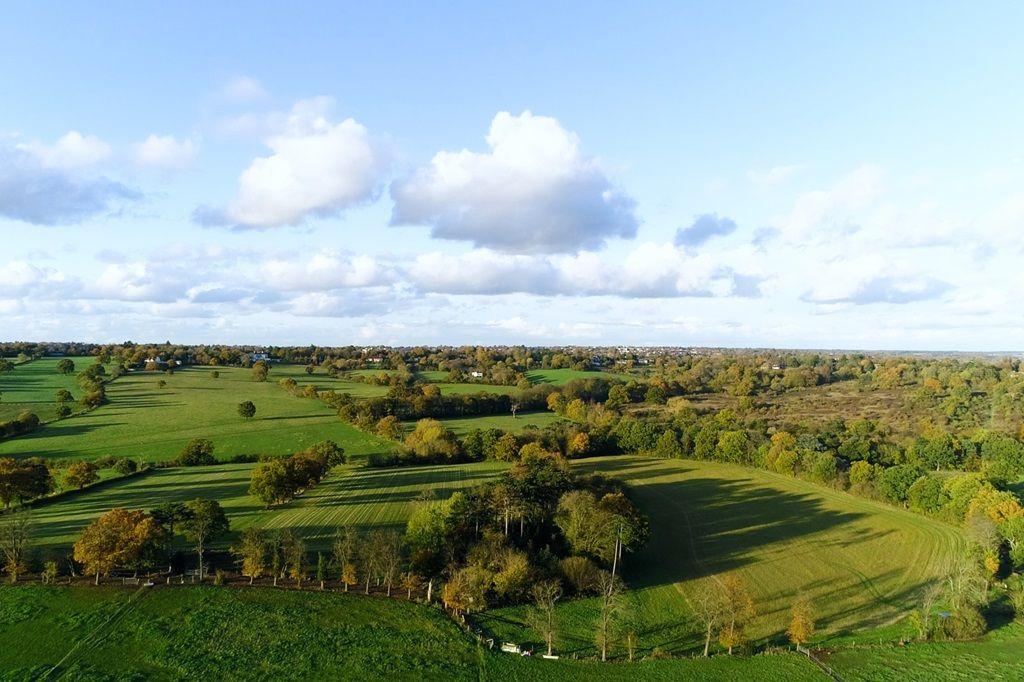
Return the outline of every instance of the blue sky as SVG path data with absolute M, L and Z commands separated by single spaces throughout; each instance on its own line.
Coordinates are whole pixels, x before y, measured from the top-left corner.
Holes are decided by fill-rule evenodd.
M 1024 324 L 1016 301 L 1024 236 L 1024 82 L 1019 4 L 745 3 L 541 4 L 413 3 L 384 6 L 106 3 L 96 6 L 6 4 L 0 34 L 5 57 L 0 66 L 0 307 L 4 339 L 159 340 L 287 344 L 412 343 L 642 344 L 992 350 L 1024 349 Z

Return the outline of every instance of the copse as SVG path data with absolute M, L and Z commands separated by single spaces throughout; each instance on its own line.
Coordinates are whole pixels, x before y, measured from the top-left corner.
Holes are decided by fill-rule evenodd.
M 305 450 L 294 454 L 286 458 L 275 458 L 261 463 L 253 470 L 250 480 L 249 494 L 257 498 L 267 506 L 287 502 L 303 491 L 319 483 L 331 468 L 345 462 L 344 450 L 332 441 L 322 441 Z
M 23 460 L 17 460 L 10 458 L 0 458 L 0 502 L 8 509 L 12 502 L 16 501 L 20 504 L 32 499 L 48 494 L 53 490 L 54 484 L 51 472 L 43 461 L 35 458 Z
M 176 463 L 181 466 L 203 466 L 216 464 L 216 460 L 213 454 L 214 450 L 214 445 L 209 439 L 193 438 L 186 445 L 177 458 Z

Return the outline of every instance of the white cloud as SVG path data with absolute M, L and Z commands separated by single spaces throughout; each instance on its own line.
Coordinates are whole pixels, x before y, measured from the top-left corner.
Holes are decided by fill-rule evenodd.
M 194 216 L 197 221 L 206 224 L 232 224 L 243 227 L 264 228 L 299 224 L 311 216 L 327 217 L 370 199 L 377 193 L 389 163 L 388 156 L 364 127 L 351 118 L 334 124 L 324 114 L 329 101 L 323 98 L 297 103 L 281 129 L 265 141 L 272 155 L 255 159 L 241 175 L 237 194 L 225 209 L 199 208 Z
M 391 192 L 395 203 L 392 224 L 428 224 L 434 237 L 472 242 L 476 246 L 517 253 L 574 252 L 581 249 L 600 249 L 610 237 L 634 238 L 638 223 L 634 210 L 635 201 L 614 187 L 597 161 L 582 154 L 577 135 L 564 129 L 555 118 L 532 115 L 529 110 L 518 116 L 502 111 L 493 118 L 486 140 L 490 150 L 486 153 L 441 151 L 409 177 L 392 184 Z
M 70 131 L 59 139 L 52 145 L 47 145 L 37 142 L 24 143 L 18 146 L 35 156 L 44 168 L 66 170 L 77 169 L 93 165 L 106 160 L 111 156 L 112 151 L 109 145 L 98 137 L 90 135 L 83 135 L 76 131 Z
M 195 158 L 198 153 L 198 146 L 190 139 L 179 140 L 173 136 L 151 134 L 143 141 L 135 144 L 133 148 L 134 157 L 137 164 L 143 166 L 162 168 L 178 169 L 188 166 Z
M 697 246 L 716 236 L 727 236 L 737 229 L 736 223 L 728 217 L 719 217 L 716 213 L 697 215 L 689 227 L 678 229 L 675 236 L 675 245 L 680 246 Z
M 314 255 L 305 261 L 274 259 L 267 262 L 261 267 L 261 280 L 266 282 L 273 289 L 283 291 L 324 291 L 341 288 L 365 287 L 390 284 L 394 280 L 394 276 L 389 267 L 372 256 L 344 254 L 330 251 L 324 251 Z

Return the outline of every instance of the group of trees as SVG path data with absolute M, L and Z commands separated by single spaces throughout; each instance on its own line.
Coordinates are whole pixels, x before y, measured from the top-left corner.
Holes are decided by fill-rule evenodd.
M 4 421 L 0 421 L 0 438 L 8 438 L 23 435 L 31 432 L 38 428 L 40 424 L 39 418 L 34 412 L 24 411 L 17 416 L 16 418 Z
M 167 559 L 172 550 L 176 531 L 182 533 L 196 551 L 200 580 L 204 573 L 204 556 L 209 543 L 223 536 L 230 529 L 229 521 L 222 507 L 216 500 L 196 499 L 186 503 L 167 505 L 149 512 L 118 508 L 101 515 L 85 529 L 74 545 L 74 560 L 82 565 L 85 573 L 94 576 L 97 585 L 101 576 L 109 576 L 113 570 L 127 570 L 138 571 L 154 566 Z
M 252 471 L 249 492 L 268 506 L 285 502 L 291 499 L 301 492 L 319 483 L 331 468 L 344 463 L 345 457 L 344 450 L 334 442 L 329 440 L 320 442 L 306 450 L 298 452 L 286 458 L 273 458 L 262 462 Z

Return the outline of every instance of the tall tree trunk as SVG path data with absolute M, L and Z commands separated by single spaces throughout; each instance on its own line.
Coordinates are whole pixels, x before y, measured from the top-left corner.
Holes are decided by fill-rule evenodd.
M 428 580 L 427 600 L 427 604 L 431 603 L 432 599 L 432 595 L 433 579 Z
M 713 624 L 709 622 L 706 628 L 706 634 L 704 648 L 704 652 L 703 654 L 706 658 L 709 654 L 709 648 L 712 635 Z
M 95 585 L 97 586 L 99 585 L 99 581 L 100 575 L 99 571 L 97 571 L 95 577 Z

